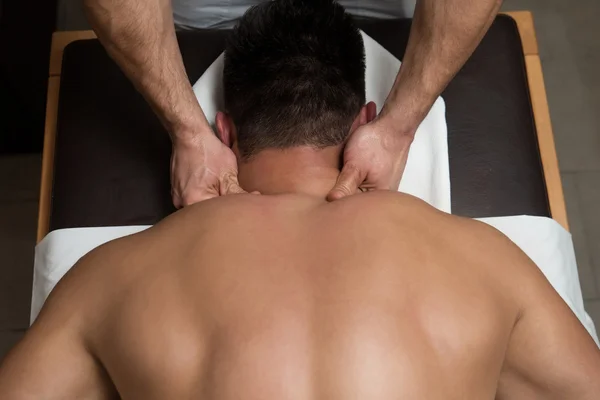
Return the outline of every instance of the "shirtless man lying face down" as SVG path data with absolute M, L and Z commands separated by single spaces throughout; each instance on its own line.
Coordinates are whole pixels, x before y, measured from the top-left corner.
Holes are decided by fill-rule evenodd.
M 219 114 L 216 127 L 223 140 L 238 156 L 240 185 L 262 195 L 242 194 L 212 199 L 181 210 L 147 231 L 108 243 L 83 257 L 52 292 L 36 322 L 5 360 L 0 370 L 0 398 L 4 400 L 39 399 L 287 399 L 291 400 L 408 399 L 600 399 L 600 353 L 593 340 L 537 268 L 509 239 L 482 223 L 445 214 L 408 195 L 385 191 L 361 193 L 330 203 L 324 199 L 339 174 L 341 146 L 352 131 L 374 117 L 373 105 L 365 105 L 364 52 L 361 36 L 341 6 L 331 1 L 276 0 L 254 7 L 241 20 L 227 47 L 224 78 L 227 114 Z

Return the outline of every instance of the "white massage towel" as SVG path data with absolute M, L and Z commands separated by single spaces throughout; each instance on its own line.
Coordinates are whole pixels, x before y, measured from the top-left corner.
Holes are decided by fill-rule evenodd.
M 407 165 L 399 189 L 400 191 L 411 194 L 424 200 L 434 207 L 446 212 L 451 213 L 449 163 L 448 159 L 447 128 L 445 117 L 445 103 L 441 97 L 436 100 L 428 115 L 418 128 L 415 138 L 410 150 Z M 379 44 L 363 32 L 366 58 L 366 101 L 374 101 L 380 110 L 393 85 L 401 63 L 390 53 Z M 209 122 L 213 125 L 217 112 L 224 109 L 222 81 L 224 61 L 223 53 L 205 72 L 193 86 L 195 94 Z
M 546 217 L 520 216 L 484 218 L 479 220 L 498 229 L 513 241 L 540 269 L 554 288 L 575 314 L 596 342 L 600 346 L 594 323 L 589 315 L 585 312 L 572 238 L 570 233 L 554 220 Z
M 497 228 L 517 244 L 537 265 L 552 285 L 573 311 L 598 344 L 598 340 L 593 322 L 584 309 L 571 235 L 553 220 L 540 217 L 521 216 L 517 217 L 502 217 L 481 219 L 482 221 Z M 132 226 L 126 227 L 77 228 L 53 231 L 36 246 L 31 314 L 31 323 L 35 320 L 45 300 L 55 285 L 77 260 L 91 250 L 111 240 L 138 232 L 148 228 L 148 226 Z

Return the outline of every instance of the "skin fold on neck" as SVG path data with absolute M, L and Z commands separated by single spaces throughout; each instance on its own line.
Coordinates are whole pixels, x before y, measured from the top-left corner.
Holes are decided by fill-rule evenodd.
M 247 160 L 240 160 L 238 164 L 238 177 L 240 185 L 249 192 L 257 191 L 264 195 L 291 194 L 300 194 L 323 198 L 323 200 L 334 185 L 340 172 L 342 146 L 335 146 L 319 149 L 306 146 L 284 149 L 266 149 Z

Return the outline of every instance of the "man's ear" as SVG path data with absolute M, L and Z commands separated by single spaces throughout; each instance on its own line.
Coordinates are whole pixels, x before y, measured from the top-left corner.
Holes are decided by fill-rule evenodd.
M 372 102 L 367 103 L 363 108 L 365 110 L 366 118 L 366 123 L 370 123 L 371 122 L 376 118 L 377 114 L 377 107 L 376 103 L 371 101 Z
M 219 111 L 216 116 L 215 120 L 217 132 L 219 138 L 227 147 L 232 148 L 236 141 L 236 137 L 235 126 L 230 116 L 227 114 Z
M 353 123 L 350 132 L 351 133 L 360 127 L 369 123 L 375 119 L 377 114 L 377 105 L 373 102 L 369 102 L 361 108 L 359 113 Z

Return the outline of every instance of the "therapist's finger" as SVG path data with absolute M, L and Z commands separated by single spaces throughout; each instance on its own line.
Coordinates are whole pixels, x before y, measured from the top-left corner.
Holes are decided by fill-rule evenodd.
M 347 163 L 344 166 L 338 178 L 334 187 L 327 196 L 327 200 L 330 201 L 338 200 L 342 198 L 356 193 L 366 176 L 358 167 L 353 164 Z
M 230 173 L 225 175 L 221 181 L 220 188 L 220 195 L 222 196 L 232 194 L 237 194 L 248 193 L 243 189 L 242 189 L 235 175 Z
M 183 207 L 183 202 L 180 196 L 172 192 L 172 198 L 174 206 L 177 209 L 179 209 Z

